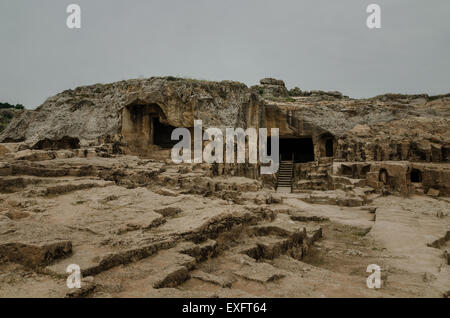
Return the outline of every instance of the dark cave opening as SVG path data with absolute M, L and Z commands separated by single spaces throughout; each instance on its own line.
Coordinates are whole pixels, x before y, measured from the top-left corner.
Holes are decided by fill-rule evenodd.
M 449 161 L 450 159 L 450 147 L 447 147 L 443 146 L 441 151 L 442 153 L 442 161 Z
M 41 140 L 34 145 L 33 149 L 46 150 L 70 149 L 76 149 L 80 148 L 80 139 L 66 136 L 64 138 L 58 139 L 52 140 L 54 139 L 45 139 Z
M 353 175 L 353 166 L 343 165 L 345 164 L 341 165 L 341 175 L 348 176 L 352 177 Z
M 416 169 L 412 169 L 410 176 L 410 178 L 411 182 L 415 183 L 419 183 L 422 182 L 422 174 L 420 170 Z
M 365 178 L 366 177 L 368 172 L 370 171 L 371 167 L 370 165 L 365 165 L 367 166 L 363 166 L 360 172 L 360 176 L 358 177 L 363 178 Z
M 163 148 L 171 148 L 178 143 L 178 140 L 171 140 L 172 131 L 177 128 L 170 125 L 164 124 L 159 121 L 159 117 L 154 117 L 152 118 L 153 122 L 154 144 L 159 146 Z
M 332 157 L 333 155 L 333 151 L 334 153 L 333 149 L 334 145 L 333 144 L 333 140 L 331 139 L 327 139 L 325 143 L 325 147 L 326 157 Z
M 382 168 L 381 170 L 380 168 L 379 175 L 379 181 L 386 185 L 388 182 L 389 175 L 388 174 L 386 169 Z
M 281 160 L 292 160 L 296 163 L 302 163 L 314 161 L 314 148 L 312 138 L 279 138 L 279 147 Z M 271 142 L 269 137 L 268 142 L 268 153 L 271 154 L 270 146 Z

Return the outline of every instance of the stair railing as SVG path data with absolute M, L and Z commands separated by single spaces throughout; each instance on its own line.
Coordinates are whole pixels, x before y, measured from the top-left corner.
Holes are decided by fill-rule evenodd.
M 294 164 L 295 154 L 293 151 L 292 155 L 292 159 L 291 174 L 291 193 L 293 192 L 293 188 L 294 172 Z
M 277 173 L 276 188 L 276 189 L 278 188 L 278 184 L 280 172 L 281 164 L 281 154 L 279 154 L 279 168 Z

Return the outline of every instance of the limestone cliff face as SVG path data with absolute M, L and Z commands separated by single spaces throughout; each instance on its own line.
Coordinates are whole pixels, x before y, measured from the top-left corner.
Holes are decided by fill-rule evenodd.
M 332 98 L 328 95 L 305 96 L 296 98 L 290 102 L 276 102 L 267 100 L 266 119 L 267 127 L 280 127 L 280 136 L 312 136 L 315 142 L 320 142 L 320 136 L 330 134 L 334 136 L 335 142 L 335 149 L 334 158 L 346 161 L 360 161 L 405 160 L 429 162 L 444 162 L 450 160 L 450 95 L 435 96 L 421 95 L 397 95 L 390 94 L 368 99 L 350 99 Z
M 259 127 L 261 119 L 259 115 L 262 103 L 258 96 L 243 84 L 229 81 L 217 82 L 212 82 L 166 77 L 123 81 L 104 85 L 98 84 L 65 91 L 49 99 L 34 111 L 28 112 L 14 119 L 0 137 L 0 142 L 16 142 L 25 141 L 32 144 L 44 140 L 63 140 L 63 138 L 77 138 L 81 140 L 93 141 L 104 138 L 120 138 L 122 125 L 122 115 L 123 109 L 131 105 L 147 105 L 156 104 L 163 111 L 162 122 L 177 127 L 192 127 L 194 119 L 202 119 L 204 127 L 245 127 L 250 126 Z
M 174 127 L 193 127 L 194 118 L 202 120 L 204 127 L 255 127 L 280 128 L 280 138 L 313 138 L 315 159 L 325 156 L 329 157 L 325 146 L 332 141 L 330 152 L 336 160 L 349 161 L 361 161 L 404 160 L 434 162 L 445 162 L 450 160 L 450 95 L 435 96 L 421 95 L 400 95 L 388 94 L 369 99 L 351 99 L 338 92 L 300 92 L 297 96 L 283 97 L 287 92 L 283 82 L 272 79 L 261 80 L 261 85 L 265 88 L 274 86 L 283 88 L 284 94 L 269 97 L 240 83 L 228 81 L 214 82 L 166 77 L 156 77 L 148 79 L 129 80 L 103 85 L 92 85 L 65 91 L 49 99 L 35 111 L 26 111 L 14 118 L 0 137 L 0 142 L 25 142 L 25 148 L 72 148 L 84 143 L 93 143 L 114 140 L 124 142 L 139 152 L 158 141 L 163 144 L 170 140 L 170 130 Z M 162 132 L 158 137 L 155 132 Z

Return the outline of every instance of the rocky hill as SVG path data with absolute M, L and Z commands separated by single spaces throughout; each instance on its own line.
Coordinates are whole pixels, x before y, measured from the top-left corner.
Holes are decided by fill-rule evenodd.
M 450 96 L 405 95 L 384 95 L 369 99 L 352 99 L 338 92 L 287 90 L 282 80 L 264 79 L 259 86 L 250 88 L 235 82 L 212 82 L 164 77 L 88 86 L 66 91 L 50 98 L 36 110 L 18 112 L 1 136 L 0 153 L 0 297 L 208 297 L 448 297 L 450 293 L 450 217 L 450 182 L 449 145 Z M 191 127 L 194 119 L 202 119 L 205 127 L 260 127 L 279 128 L 281 162 L 278 173 L 260 176 L 257 164 L 177 163 L 170 160 L 171 147 L 164 147 L 173 127 Z M 380 289 L 367 288 L 367 264 L 376 264 L 382 268 L 382 285 Z M 78 265 L 82 275 L 81 288 L 67 289 L 68 268 Z
M 88 142 L 93 143 L 106 140 L 121 140 L 122 110 L 129 105 L 157 104 L 165 115 L 161 119 L 164 123 L 176 127 L 192 127 L 194 118 L 203 120 L 204 126 L 223 127 L 264 127 L 268 125 L 275 127 L 288 126 L 282 133 L 294 136 L 307 134 L 304 127 L 310 127 L 319 134 L 328 133 L 334 136 L 337 142 L 336 158 L 349 161 L 384 160 L 448 161 L 450 148 L 450 94 L 438 96 L 387 94 L 368 99 L 352 99 L 338 92 L 303 91 L 298 88 L 289 91 L 282 80 L 262 79 L 260 85 L 249 88 L 244 84 L 230 81 L 214 82 L 168 77 L 156 77 L 148 79 L 129 80 L 104 85 L 98 84 L 65 91 L 49 99 L 34 111 L 28 111 L 13 119 L 10 125 L 0 136 L 0 142 L 24 142 L 31 148 L 40 143 L 50 140 L 56 141 L 77 139 L 75 144 Z M 276 116 L 266 110 L 272 107 L 276 109 Z
M 294 102 L 267 101 L 285 111 L 290 116 L 319 127 L 335 136 L 338 143 L 336 157 L 347 161 L 382 160 L 400 160 L 413 159 L 419 161 L 449 161 L 450 148 L 450 95 L 431 97 L 427 95 L 384 95 L 369 99 L 344 99 L 338 98 L 330 99 L 330 94 L 313 96 L 296 97 Z M 402 151 L 407 153 L 402 155 Z
M 192 127 L 194 118 L 203 120 L 205 126 L 212 126 L 216 127 L 227 126 L 246 127 L 248 108 L 258 105 L 258 98 L 243 84 L 229 81 L 217 82 L 212 82 L 170 77 L 160 78 L 155 78 L 123 81 L 104 85 L 100 84 L 81 87 L 71 90 L 67 90 L 48 99 L 33 112 L 27 112 L 12 121 L 10 125 L 0 137 L 0 142 L 20 142 L 25 141 L 31 144 L 44 140 L 60 140 L 66 137 L 77 138 L 83 141 L 93 141 L 110 137 L 117 137 L 121 131 L 122 109 L 130 104 L 155 103 L 159 105 L 166 115 L 168 124 L 181 127 Z

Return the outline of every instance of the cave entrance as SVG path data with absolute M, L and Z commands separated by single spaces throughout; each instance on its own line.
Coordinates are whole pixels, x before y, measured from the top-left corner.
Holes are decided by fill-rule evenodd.
M 122 134 L 131 152 L 136 153 L 141 155 L 145 155 L 149 153 L 151 145 L 157 145 L 164 148 L 172 147 L 171 134 L 175 127 L 165 124 L 166 116 L 160 106 L 156 104 L 149 104 L 136 102 L 124 108 L 122 115 Z
M 281 160 L 292 160 L 296 163 L 301 163 L 314 161 L 314 148 L 312 138 L 280 138 L 280 142 L 279 147 Z M 270 138 L 267 144 L 270 145 Z
M 450 159 L 450 147 L 443 146 L 441 151 L 442 153 L 442 161 L 449 161 Z
M 327 133 L 323 135 L 322 135 L 319 140 L 319 144 L 320 156 L 323 157 L 333 157 L 334 155 L 334 138 L 331 134 Z
M 412 169 L 410 176 L 410 178 L 411 182 L 415 183 L 419 183 L 422 182 L 422 174 L 420 170 L 416 169 Z
M 368 172 L 370 172 L 371 166 L 369 165 L 365 165 L 367 166 L 363 166 L 361 169 L 359 178 L 364 178 L 366 177 Z
M 350 166 L 342 164 L 340 169 L 341 173 L 341 175 L 353 177 L 354 173 L 353 172 L 353 166 Z
M 382 168 L 381 170 L 380 168 L 379 175 L 379 181 L 386 185 L 388 183 L 388 179 L 389 177 L 388 173 L 386 169 Z
M 154 144 L 159 146 L 163 148 L 171 148 L 178 143 L 178 140 L 171 140 L 172 131 L 176 128 L 176 127 L 166 124 L 160 122 L 159 117 L 154 117 L 152 118 L 153 122 L 154 142 Z
M 325 143 L 325 147 L 326 157 L 332 157 L 333 155 L 333 140 L 331 139 L 327 139 Z

